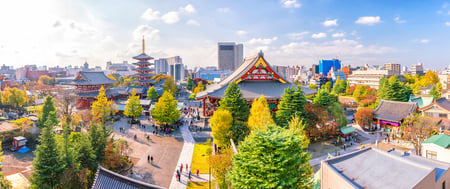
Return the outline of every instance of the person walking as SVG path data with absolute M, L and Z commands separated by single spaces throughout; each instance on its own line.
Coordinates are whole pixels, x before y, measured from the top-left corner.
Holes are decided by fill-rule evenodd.
M 199 169 L 197 169 L 197 177 L 199 177 Z
M 188 171 L 188 164 L 186 162 L 186 171 Z
M 181 173 L 182 173 L 183 168 L 183 164 L 181 164 L 180 174 Z
M 191 168 L 189 168 L 189 170 L 188 177 L 190 181 L 191 178 Z
M 150 161 L 150 156 L 148 154 L 148 164 Z
M 153 162 L 153 156 L 151 156 L 150 159 L 151 165 Z

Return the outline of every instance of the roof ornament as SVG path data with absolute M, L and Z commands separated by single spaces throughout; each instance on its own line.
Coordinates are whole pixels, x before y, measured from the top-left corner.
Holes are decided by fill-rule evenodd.
M 145 54 L 145 43 L 144 36 L 143 34 L 142 43 L 142 54 Z
M 264 54 L 261 49 L 258 53 L 258 57 L 259 56 L 263 57 L 264 55 Z

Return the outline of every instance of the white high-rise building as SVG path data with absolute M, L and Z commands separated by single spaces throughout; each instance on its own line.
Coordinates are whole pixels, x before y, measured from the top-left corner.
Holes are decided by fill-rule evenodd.
M 219 70 L 226 70 L 233 71 L 242 63 L 243 59 L 243 44 L 238 44 L 234 42 L 219 42 L 218 45 L 218 66 Z
M 177 82 L 181 80 L 184 80 L 185 76 L 184 71 L 185 73 L 185 68 L 182 62 L 182 58 L 179 56 L 175 56 L 173 57 L 165 58 L 161 58 L 157 60 L 155 60 L 155 70 L 156 74 L 163 73 L 174 77 L 175 82 Z

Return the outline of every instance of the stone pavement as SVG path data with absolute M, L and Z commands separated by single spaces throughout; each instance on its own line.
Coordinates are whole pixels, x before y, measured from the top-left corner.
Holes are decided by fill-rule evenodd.
M 187 124 L 183 124 L 180 131 L 181 131 L 184 140 L 184 144 L 178 161 L 177 166 L 174 171 L 173 174 L 172 180 L 169 188 L 178 189 L 183 189 L 187 187 L 188 179 L 188 175 L 183 166 L 184 170 L 182 173 L 181 180 L 181 182 L 179 182 L 176 178 L 176 172 L 181 168 L 180 166 L 182 163 L 185 167 L 186 162 L 190 167 L 191 165 L 192 159 L 194 151 L 195 142 L 189 129 Z

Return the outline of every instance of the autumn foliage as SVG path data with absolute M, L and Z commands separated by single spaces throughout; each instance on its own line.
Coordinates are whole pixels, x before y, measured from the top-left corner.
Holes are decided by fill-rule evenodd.
M 374 115 L 372 111 L 373 111 L 373 109 L 369 107 L 365 107 L 358 109 L 358 110 L 355 114 L 355 121 L 362 127 L 369 126 L 371 122 L 372 123 Z

